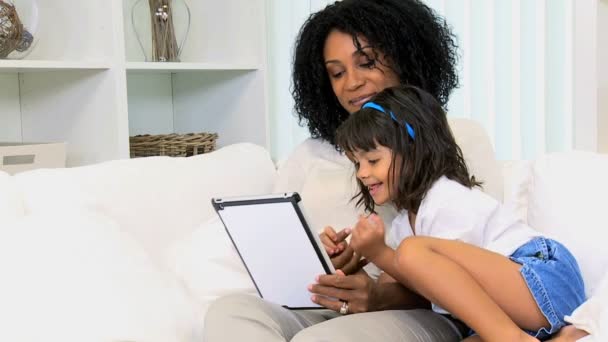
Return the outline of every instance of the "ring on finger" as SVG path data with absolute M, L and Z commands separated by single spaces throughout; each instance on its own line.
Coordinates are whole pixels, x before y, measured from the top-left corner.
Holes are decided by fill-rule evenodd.
M 341 315 L 345 315 L 348 314 L 349 310 L 349 306 L 347 301 L 343 301 L 341 306 L 339 312 Z

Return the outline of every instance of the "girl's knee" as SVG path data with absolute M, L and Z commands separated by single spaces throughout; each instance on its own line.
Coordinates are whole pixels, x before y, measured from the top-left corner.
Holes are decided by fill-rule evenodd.
M 421 252 L 429 247 L 427 239 L 424 237 L 412 236 L 404 239 L 399 246 L 396 251 L 396 260 L 397 266 L 404 270 L 416 265 L 419 265 L 423 256 Z

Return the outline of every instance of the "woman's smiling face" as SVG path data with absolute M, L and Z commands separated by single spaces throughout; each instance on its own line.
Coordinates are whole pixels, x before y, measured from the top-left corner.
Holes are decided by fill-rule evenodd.
M 332 30 L 326 40 L 324 48 L 324 60 L 329 79 L 334 93 L 342 107 L 350 113 L 356 112 L 366 102 L 383 89 L 400 84 L 400 80 L 394 71 L 390 68 L 385 56 L 377 53 L 368 45 L 366 38 L 359 35 L 358 39 L 362 50 L 357 49 L 350 34 L 344 33 L 337 30 Z

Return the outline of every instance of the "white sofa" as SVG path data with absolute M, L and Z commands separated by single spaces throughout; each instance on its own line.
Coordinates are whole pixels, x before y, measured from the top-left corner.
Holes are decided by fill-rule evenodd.
M 281 176 L 266 150 L 252 144 L 236 144 L 205 155 L 188 158 L 151 158 L 113 161 L 80 168 L 29 171 L 13 176 L 0 172 L 0 309 L 0 341 L 99 341 L 176 342 L 200 340 L 205 310 L 209 302 L 221 295 L 238 292 L 254 293 L 253 287 L 210 205 L 210 198 L 216 196 L 264 194 L 271 192 Z M 489 193 L 511 205 L 534 227 L 561 240 L 575 252 L 582 267 L 590 300 L 571 317 L 572 321 L 594 333 L 588 340 L 608 341 L 608 280 L 603 279 L 608 267 L 608 252 L 602 239 L 608 223 L 602 194 L 608 193 L 608 155 L 574 152 L 543 156 L 536 161 L 499 163 L 494 160 L 487 137 L 480 126 L 466 120 L 451 121 L 453 130 L 474 173 L 485 182 Z M 314 229 L 325 223 L 348 226 L 344 213 L 353 212 L 349 206 L 351 170 L 335 166 L 318 171 L 317 186 L 294 190 L 316 206 L 304 209 L 314 220 Z M 336 205 L 336 198 L 343 198 L 345 202 Z M 336 222 L 338 211 L 343 222 Z

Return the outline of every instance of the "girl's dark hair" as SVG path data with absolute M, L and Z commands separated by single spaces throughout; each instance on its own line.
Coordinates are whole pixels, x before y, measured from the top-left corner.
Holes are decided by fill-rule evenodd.
M 379 51 L 385 54 L 391 68 L 398 76 L 402 84 L 410 84 L 424 89 L 436 97 L 443 106 L 447 104 L 450 93 L 459 84 L 455 68 L 457 56 L 455 39 L 446 22 L 427 6 L 418 0 L 345 0 L 338 1 L 311 15 L 303 25 L 296 41 L 293 66 L 293 87 L 292 92 L 295 102 L 295 109 L 301 125 L 307 124 L 312 138 L 321 138 L 336 146 L 335 137 L 335 130 L 350 114 L 340 105 L 332 89 L 325 65 L 323 53 L 327 35 L 334 29 L 351 35 L 355 45 L 360 51 L 361 47 L 356 35 L 365 37 L 377 56 Z
M 379 145 L 392 149 L 392 160 L 388 187 L 390 192 L 395 187 L 390 183 L 395 173 L 399 175 L 396 193 L 392 197 L 398 210 L 406 209 L 416 214 L 422 200 L 435 181 L 444 176 L 469 188 L 482 185 L 470 176 L 460 148 L 457 144 L 449 126 L 446 115 L 438 101 L 430 94 L 416 87 L 410 86 L 399 86 L 385 89 L 373 98 L 373 102 L 381 106 L 386 113 L 370 108 L 364 108 L 351 115 L 337 130 L 337 143 L 348 155 L 358 151 L 371 151 Z M 366 211 L 374 212 L 374 202 L 366 186 L 358 179 L 360 191 L 354 198 L 360 197 L 356 205 L 364 204 Z M 414 139 L 409 135 L 405 123 L 413 127 Z M 394 114 L 396 121 L 390 117 L 390 111 Z

